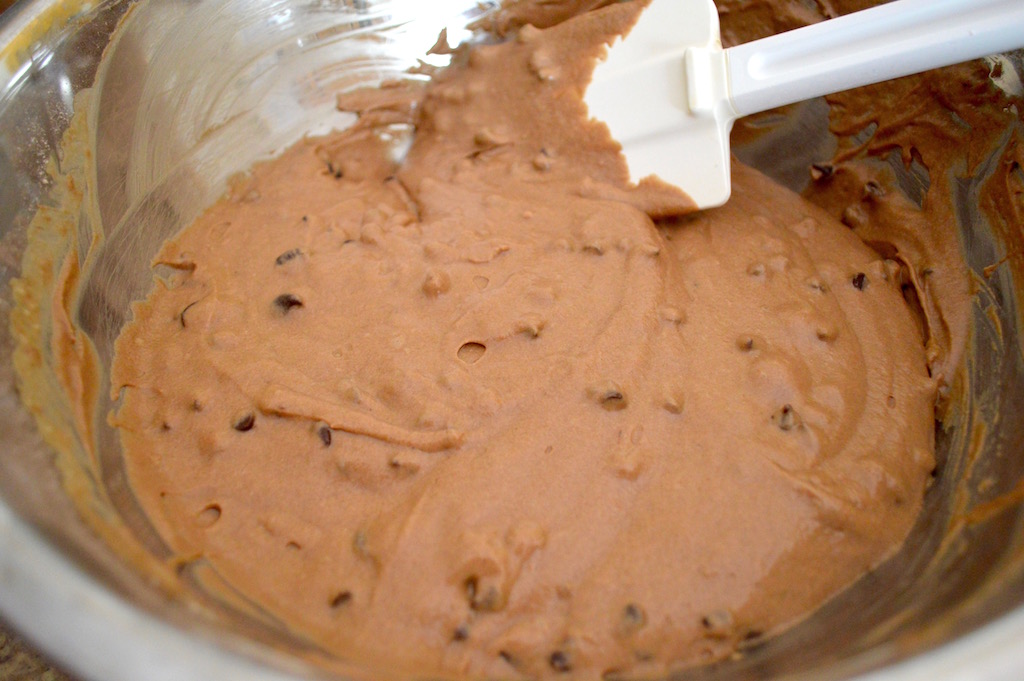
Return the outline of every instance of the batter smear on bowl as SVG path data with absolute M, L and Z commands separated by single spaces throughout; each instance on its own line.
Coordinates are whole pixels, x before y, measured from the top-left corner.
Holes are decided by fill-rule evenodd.
M 654 674 L 721 658 L 798 620 L 896 550 L 916 519 L 932 469 L 937 379 L 929 377 L 921 326 L 902 297 L 900 266 L 864 245 L 844 224 L 748 168 L 736 167 L 733 199 L 723 208 L 689 216 L 686 195 L 653 181 L 630 187 L 625 164 L 603 124 L 589 120 L 580 95 L 603 45 L 634 22 L 642 4 L 625 2 L 568 18 L 542 10 L 506 42 L 457 51 L 454 64 L 426 85 L 392 85 L 342 96 L 338 105 L 361 115 L 356 126 L 327 138 L 305 140 L 236 183 L 229 195 L 161 249 L 156 287 L 118 340 L 112 384 L 131 485 L 159 533 L 183 561 L 201 558 L 240 594 L 325 650 L 397 674 L 512 678 Z M 414 125 L 415 141 L 399 165 L 381 134 Z

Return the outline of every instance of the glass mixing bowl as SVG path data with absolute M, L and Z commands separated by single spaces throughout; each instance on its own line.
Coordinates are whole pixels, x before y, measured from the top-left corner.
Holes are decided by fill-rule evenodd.
M 24 0 L 0 19 L 0 316 L 7 320 L 17 295 L 30 224 L 38 210 L 64 229 L 65 240 L 44 245 L 58 255 L 73 246 L 81 255 L 81 295 L 69 302 L 71 319 L 94 342 L 105 377 L 115 337 L 151 284 L 150 259 L 160 244 L 223 193 L 231 176 L 306 135 L 343 127 L 352 121 L 333 107 L 337 91 L 423 72 L 446 59 L 425 54 L 443 27 L 453 44 L 469 35 L 465 26 L 497 4 L 472 0 L 232 0 L 197 2 L 192 0 Z M 161 561 L 167 554 L 131 498 L 120 459 L 118 439 L 103 419 L 110 406 L 104 389 L 94 412 L 77 414 L 63 401 L 43 343 L 35 392 L 58 397 L 23 405 L 14 375 L 15 341 L 5 323 L 0 328 L 0 609 L 2 616 L 80 677 L 105 681 L 156 679 L 279 679 L 316 676 L 368 676 L 307 647 L 194 569 L 178 574 Z M 987 275 L 982 270 L 1020 246 L 1020 223 L 1010 235 L 998 235 L 976 206 L 978 177 L 964 177 L 956 200 L 964 257 L 978 279 L 971 342 L 952 422 L 938 433 L 940 472 L 916 527 L 901 552 L 800 625 L 731 661 L 681 674 L 692 679 L 936 679 L 1017 680 L 1024 672 L 1024 426 L 1018 415 L 1024 399 L 1019 307 L 1021 275 L 1014 258 Z M 812 102 L 769 117 L 751 143 L 736 147 L 740 157 L 797 190 L 805 182 L 808 165 L 830 147 L 824 103 Z M 1003 81 L 1020 71 L 1020 54 L 1001 57 Z M 100 456 L 91 461 L 81 448 L 80 432 L 90 432 Z M 50 337 L 44 307 L 34 322 L 43 339 Z M 122 542 L 120 553 L 108 548 L 111 539 Z

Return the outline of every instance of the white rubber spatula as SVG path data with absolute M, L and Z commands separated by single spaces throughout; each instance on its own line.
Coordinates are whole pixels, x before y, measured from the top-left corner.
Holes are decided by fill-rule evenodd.
M 803 100 L 1006 51 L 1024 46 L 1024 0 L 901 0 L 724 50 L 721 46 L 718 16 L 714 0 L 653 0 L 630 33 L 611 47 L 606 60 L 598 64 L 584 98 L 592 116 L 605 122 L 622 146 L 634 182 L 652 174 L 686 191 L 701 209 L 722 205 L 730 195 L 729 133 L 736 118 Z

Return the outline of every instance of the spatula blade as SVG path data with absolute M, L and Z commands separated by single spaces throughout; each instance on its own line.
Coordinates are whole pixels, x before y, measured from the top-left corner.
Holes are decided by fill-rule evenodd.
M 734 119 L 729 106 L 724 53 L 721 48 L 718 14 L 713 0 L 652 0 L 628 35 L 611 46 L 606 59 L 598 64 L 584 98 L 591 115 L 607 124 L 614 138 L 621 143 L 633 181 L 653 175 L 684 190 L 701 209 L 724 204 L 730 193 L 729 132 Z

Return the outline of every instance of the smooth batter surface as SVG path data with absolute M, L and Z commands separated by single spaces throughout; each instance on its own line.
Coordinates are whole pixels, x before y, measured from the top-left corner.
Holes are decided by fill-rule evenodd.
M 603 126 L 589 121 L 578 96 L 604 41 L 628 28 L 640 7 L 619 3 L 543 29 L 525 27 L 509 42 L 463 53 L 422 92 L 402 86 L 342 98 L 341 106 L 362 113 L 359 125 L 328 139 L 303 142 L 254 172 L 165 248 L 158 259 L 161 280 L 119 339 L 112 380 L 132 487 L 156 527 L 183 562 L 204 560 L 239 593 L 323 648 L 394 674 L 501 677 L 654 673 L 720 658 L 797 620 L 895 550 L 916 517 L 933 462 L 935 380 L 929 377 L 921 327 L 902 297 L 900 266 L 879 256 L 838 221 L 752 171 L 738 166 L 729 205 L 696 216 L 651 220 L 686 210 L 685 197 L 655 184 L 629 189 L 624 164 Z M 378 133 L 384 126 L 415 124 L 415 141 L 403 166 L 395 168 Z

